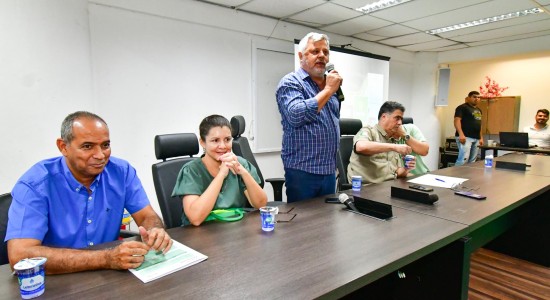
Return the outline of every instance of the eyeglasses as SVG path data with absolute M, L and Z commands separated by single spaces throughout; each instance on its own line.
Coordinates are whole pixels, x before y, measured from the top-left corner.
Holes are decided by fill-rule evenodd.
M 462 183 L 456 183 L 458 184 L 454 184 L 451 186 L 451 190 L 456 191 L 465 191 L 469 192 L 478 190 L 479 188 L 479 186 L 467 186 Z

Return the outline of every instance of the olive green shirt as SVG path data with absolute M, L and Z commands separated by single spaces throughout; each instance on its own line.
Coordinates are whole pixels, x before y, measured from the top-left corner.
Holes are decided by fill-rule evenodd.
M 409 135 L 417 140 L 422 142 L 426 142 L 426 139 L 420 130 L 416 125 L 412 124 L 402 124 L 403 127 L 406 134 Z M 412 153 L 415 157 L 416 164 L 415 169 L 409 171 L 410 174 L 417 175 L 424 174 L 429 172 L 429 168 L 424 163 L 421 156 L 413 151 Z M 400 139 L 398 143 L 405 143 L 404 139 Z
M 178 175 L 175 186 L 171 195 L 182 197 L 186 195 L 201 195 L 208 187 L 214 178 L 208 171 L 200 157 L 183 166 Z M 228 208 L 240 208 L 250 206 L 247 198 L 244 193 L 246 186 L 240 175 L 236 175 L 230 172 L 224 180 L 219 194 L 215 204 L 212 210 Z M 252 176 L 259 185 L 261 183 L 255 167 L 245 159 L 241 157 L 237 157 L 239 162 Z M 190 224 L 184 210 L 182 217 L 182 225 L 185 226 Z
M 399 153 L 392 151 L 384 152 L 372 155 L 357 154 L 355 151 L 355 144 L 359 141 L 367 141 L 383 143 L 399 143 L 400 139 L 390 138 L 386 132 L 378 124 L 373 126 L 369 125 L 365 126 L 355 135 L 353 140 L 354 150 L 351 155 L 348 167 L 348 181 L 351 182 L 351 177 L 357 175 L 362 176 L 363 183 L 379 183 L 387 180 L 394 179 L 398 167 L 403 167 L 404 165 L 402 157 Z

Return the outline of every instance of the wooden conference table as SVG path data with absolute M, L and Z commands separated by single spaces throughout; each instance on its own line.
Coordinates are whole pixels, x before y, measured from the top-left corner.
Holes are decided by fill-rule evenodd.
M 434 187 L 433 193 L 437 194 L 440 200 L 433 205 L 428 205 L 390 197 L 391 186 L 408 187 L 407 179 L 396 180 L 367 186 L 357 193 L 349 191 L 347 193 L 408 210 L 467 225 L 468 229 L 464 262 L 463 291 L 462 299 L 467 298 L 467 289 L 469 269 L 469 254 L 482 246 L 489 244 L 491 249 L 549 267 L 550 263 L 550 219 L 546 216 L 550 210 L 550 157 L 531 155 L 513 154 L 497 158 L 497 160 L 516 162 L 529 162 L 533 169 L 525 172 L 484 167 L 483 161 L 472 164 L 438 170 L 431 174 L 465 178 L 469 179 L 463 183 L 463 188 L 470 189 L 475 193 L 487 196 L 486 200 L 476 200 L 456 195 L 451 189 Z
M 537 153 L 546 154 L 550 155 L 550 148 L 535 147 L 531 148 L 518 148 L 499 146 L 487 146 L 483 145 L 485 146 L 479 146 L 481 159 L 484 159 L 487 150 L 493 150 L 494 156 L 495 157 L 499 156 L 498 155 L 498 151 L 500 150 L 505 151 L 511 151 L 528 153 L 537 154 Z
M 281 211 L 294 207 L 290 213 L 298 214 L 291 222 L 277 224 L 274 233 L 261 232 L 258 211 L 249 213 L 240 221 L 232 223 L 210 223 L 197 227 L 175 228 L 169 230 L 172 238 L 208 256 L 206 261 L 148 283 L 144 284 L 128 271 L 105 270 L 46 276 L 46 293 L 41 298 L 133 298 L 142 297 L 163 299 L 260 298 L 337 298 L 369 288 L 396 276 L 398 270 L 404 270 L 404 274 L 424 274 L 427 284 L 421 287 L 432 291 L 431 296 L 441 299 L 467 299 L 470 252 L 510 232 L 515 233 L 509 241 L 496 245 L 507 250 L 510 243 L 517 244 L 511 254 L 548 266 L 549 243 L 547 214 L 550 204 L 550 177 L 515 171 L 484 168 L 475 164 L 438 170 L 432 174 L 468 178 L 464 185 L 475 188 L 475 192 L 487 196 L 486 200 L 480 201 L 458 196 L 448 189 L 434 188 L 440 199 L 434 206 L 389 197 L 391 185 L 408 186 L 406 180 L 397 180 L 364 187 L 357 195 L 393 206 L 394 219 L 383 221 L 344 211 L 340 204 L 327 204 L 320 198 L 281 206 Z M 0 266 L 0 298 L 20 298 L 17 280 L 11 273 L 8 265 Z M 539 156 L 531 158 L 545 164 L 550 163 L 550 157 Z
M 173 228 L 168 231 L 174 239 L 208 256 L 207 260 L 185 269 L 145 284 L 128 271 L 101 270 L 62 275 L 46 275 L 46 290 L 41 299 L 61 298 L 102 299 L 108 298 L 129 299 L 218 299 L 247 299 L 274 298 L 289 299 L 338 298 L 381 278 L 424 257 L 429 257 L 452 244 L 468 233 L 466 225 L 397 208 L 393 210 L 395 217 L 387 222 L 344 211 L 341 204 L 326 204 L 321 197 L 303 202 L 280 206 L 282 211 L 286 207 L 294 207 L 291 212 L 298 215 L 290 222 L 276 224 L 276 229 L 270 233 L 261 232 L 259 211 L 249 213 L 239 222 L 204 224 L 198 227 Z M 8 265 L 0 266 L 0 298 L 20 298 L 17 278 L 12 276 Z M 461 262 L 453 258 L 451 268 L 461 268 Z M 450 259 L 442 258 L 443 262 L 433 264 L 435 270 Z

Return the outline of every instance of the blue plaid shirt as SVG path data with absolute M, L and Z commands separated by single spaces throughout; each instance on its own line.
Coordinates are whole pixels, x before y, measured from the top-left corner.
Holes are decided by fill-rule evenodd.
M 318 108 L 316 96 L 321 90 L 302 67 L 298 71 L 288 74 L 281 79 L 276 92 L 278 106 L 282 119 L 283 133 L 282 150 L 281 155 L 285 169 L 295 169 L 314 174 L 327 175 L 336 173 L 336 155 L 339 144 L 339 102 L 334 94 L 318 114 Z

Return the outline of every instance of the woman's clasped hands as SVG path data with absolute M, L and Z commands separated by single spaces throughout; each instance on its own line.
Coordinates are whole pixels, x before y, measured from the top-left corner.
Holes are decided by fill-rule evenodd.
M 240 164 L 235 154 L 231 152 L 228 152 L 218 157 L 218 159 L 221 163 L 220 167 L 220 171 L 224 172 L 224 173 L 226 177 L 230 170 L 233 174 L 240 175 L 244 172 L 247 172 L 245 168 Z

